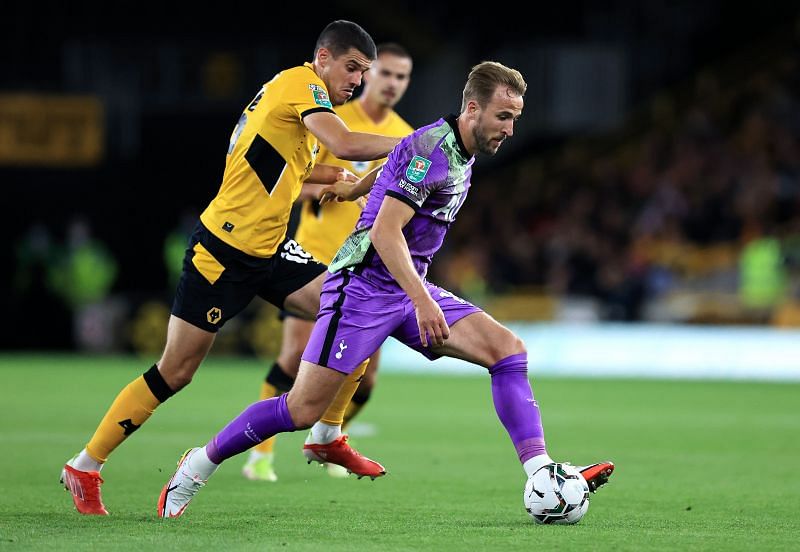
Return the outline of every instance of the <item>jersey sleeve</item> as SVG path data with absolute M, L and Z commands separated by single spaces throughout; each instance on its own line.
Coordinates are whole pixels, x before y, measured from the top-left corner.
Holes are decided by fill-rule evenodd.
M 392 170 L 382 171 L 381 176 L 387 178 L 385 195 L 389 196 L 404 202 L 416 211 L 421 207 L 430 194 L 438 189 L 446 182 L 448 171 L 448 161 L 445 155 L 437 148 L 431 153 L 424 155 L 414 147 L 413 140 L 407 139 L 399 144 L 391 154 L 387 163 Z

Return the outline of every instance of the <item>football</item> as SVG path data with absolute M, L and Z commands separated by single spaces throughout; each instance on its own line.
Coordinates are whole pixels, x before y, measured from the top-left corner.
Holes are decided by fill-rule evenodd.
M 588 510 L 589 504 L 589 488 L 584 478 L 574 466 L 564 463 L 552 463 L 544 466 L 532 474 L 527 480 L 524 491 L 524 505 L 528 513 L 538 524 L 574 524 L 579 522 Z

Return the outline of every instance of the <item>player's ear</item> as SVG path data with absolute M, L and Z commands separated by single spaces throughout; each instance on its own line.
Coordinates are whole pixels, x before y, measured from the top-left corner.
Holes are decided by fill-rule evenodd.
M 317 63 L 324 67 L 332 58 L 332 54 L 326 47 L 321 47 L 317 50 L 316 57 Z

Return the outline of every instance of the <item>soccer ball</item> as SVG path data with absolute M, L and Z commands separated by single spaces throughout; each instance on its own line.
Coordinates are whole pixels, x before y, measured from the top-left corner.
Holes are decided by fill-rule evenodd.
M 552 463 L 544 466 L 532 474 L 528 479 L 525 486 L 523 499 L 525 507 L 528 513 L 538 524 L 574 524 L 579 522 L 588 510 L 589 504 L 589 487 L 584 478 L 574 466 L 564 463 Z

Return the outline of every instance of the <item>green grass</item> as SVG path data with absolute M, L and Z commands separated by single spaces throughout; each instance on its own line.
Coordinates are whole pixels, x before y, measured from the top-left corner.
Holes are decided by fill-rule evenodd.
M 524 478 L 512 446 L 492 409 L 488 377 L 405 376 L 385 373 L 360 421 L 376 424 L 376 436 L 356 438 L 356 447 L 385 464 L 391 473 L 381 480 L 332 480 L 320 468 L 306 465 L 300 454 L 301 433 L 280 437 L 277 447 L 279 483 L 254 484 L 239 476 L 244 457 L 231 459 L 220 469 L 181 519 L 164 521 L 155 517 L 156 498 L 184 448 L 205 443 L 218 429 L 256 398 L 265 365 L 255 361 L 212 358 L 202 367 L 191 386 L 162 406 L 145 426 L 117 450 L 104 470 L 104 500 L 112 515 L 107 518 L 79 516 L 57 481 L 62 463 L 83 446 L 118 390 L 149 366 L 136 359 L 27 356 L 0 356 L 0 548 L 12 550 L 145 549 L 358 550 L 798 550 L 800 481 L 796 474 L 800 457 L 800 386 L 784 384 L 614 380 L 535 379 L 534 390 L 543 412 L 550 453 L 557 459 L 583 464 L 608 457 L 618 465 L 611 484 L 592 497 L 591 508 L 578 526 L 536 526 L 522 509 Z

